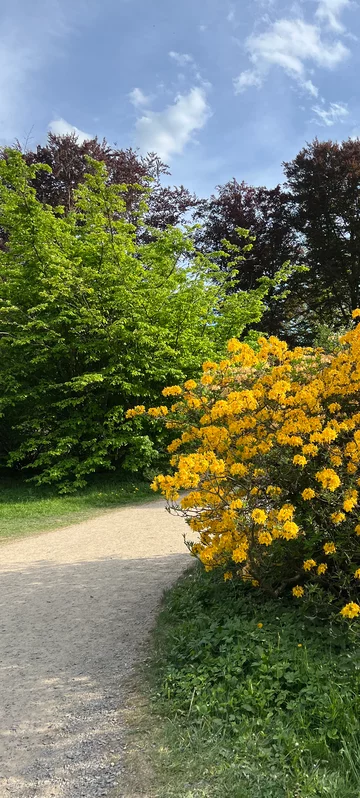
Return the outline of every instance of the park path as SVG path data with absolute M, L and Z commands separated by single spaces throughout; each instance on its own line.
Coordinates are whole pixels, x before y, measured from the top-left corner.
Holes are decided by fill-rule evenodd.
M 126 699 L 126 686 L 133 666 L 141 658 L 162 594 L 191 562 L 183 541 L 184 521 L 165 512 L 164 503 L 158 501 L 107 512 L 99 517 L 65 528 L 5 544 L 0 549 L 0 798 L 97 798 L 122 794 L 123 709 Z

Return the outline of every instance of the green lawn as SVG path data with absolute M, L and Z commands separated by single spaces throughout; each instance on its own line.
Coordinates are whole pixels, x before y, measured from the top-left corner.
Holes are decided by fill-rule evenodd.
M 349 627 L 343 622 L 329 622 L 319 610 L 292 599 L 270 600 L 244 587 L 225 584 L 216 576 L 195 568 L 168 594 L 158 622 L 150 679 L 154 696 L 144 744 L 154 772 L 154 796 L 167 798 L 360 798 L 360 647 L 358 626 Z
M 115 472 L 111 472 L 91 478 L 87 487 L 73 495 L 60 495 L 55 488 L 45 487 L 37 487 L 21 478 L 0 474 L 0 540 L 32 534 L 79 521 L 95 515 L 105 510 L 132 503 L 157 498 L 149 486 L 149 482 L 132 475 Z

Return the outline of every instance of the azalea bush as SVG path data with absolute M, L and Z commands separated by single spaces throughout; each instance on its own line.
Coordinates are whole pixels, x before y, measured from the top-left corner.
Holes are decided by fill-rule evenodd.
M 340 604 L 342 615 L 351 619 L 360 614 L 359 588 L 360 570 L 359 476 L 360 460 L 360 323 L 341 337 L 337 351 L 326 355 L 322 349 L 304 348 L 288 349 L 286 343 L 275 338 L 259 338 L 256 348 L 232 338 L 228 344 L 228 357 L 219 362 L 205 361 L 201 378 L 165 388 L 163 398 L 172 397 L 175 403 L 147 409 L 148 416 L 165 418 L 167 426 L 177 434 L 170 446 L 172 473 L 156 476 L 152 488 L 162 492 L 172 509 L 183 514 L 197 539 L 189 547 L 207 569 L 223 569 L 225 580 L 241 579 L 275 596 L 291 591 L 296 600 L 322 592 Z M 139 406 L 129 411 L 129 416 L 144 415 L 145 407 Z

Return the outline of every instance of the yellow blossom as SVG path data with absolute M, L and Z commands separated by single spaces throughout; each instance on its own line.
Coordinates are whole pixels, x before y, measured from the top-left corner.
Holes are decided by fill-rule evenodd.
M 340 486 L 341 482 L 339 477 L 333 469 L 323 469 L 315 474 L 315 478 L 322 484 L 323 488 L 327 489 L 333 492 Z
M 232 553 L 232 558 L 234 562 L 243 562 L 247 557 L 247 547 L 241 546 L 237 546 Z
M 299 529 L 298 525 L 292 521 L 286 521 L 283 526 L 282 531 L 282 535 L 285 539 L 289 540 L 294 538 L 298 536 Z
M 334 543 L 335 542 L 327 542 L 323 545 L 323 549 L 326 555 L 332 554 L 336 552 L 336 547 Z
M 259 533 L 258 537 L 259 543 L 266 546 L 270 546 L 272 542 L 272 537 L 270 533 L 265 531 Z
M 181 439 L 175 439 L 168 445 L 167 450 L 170 454 L 171 453 L 175 452 L 180 447 L 182 442 Z
M 163 389 L 162 393 L 164 397 L 172 396 L 181 395 L 182 391 L 181 387 L 177 385 L 173 385 L 175 386 L 170 386 Z
M 278 486 L 274 485 L 270 485 L 266 488 L 266 492 L 268 495 L 275 496 L 280 496 L 282 492 L 282 489 Z
M 316 561 L 313 559 L 309 559 L 303 562 L 303 568 L 305 571 L 309 571 L 313 568 L 316 567 Z
M 227 345 L 227 349 L 229 353 L 235 353 L 241 350 L 242 346 L 243 346 L 239 340 L 235 338 L 233 338 L 228 341 Z
M 344 513 L 337 511 L 331 514 L 331 519 L 333 523 L 337 525 L 341 523 L 345 520 L 346 517 Z
M 233 573 L 230 571 L 226 571 L 223 576 L 225 582 L 226 581 L 232 580 L 233 576 Z
M 330 457 L 330 461 L 333 466 L 337 467 L 341 465 L 342 463 L 342 458 L 338 455 L 332 455 L 331 453 Z
M 241 509 L 243 506 L 244 502 L 239 498 L 236 499 L 231 501 L 230 505 L 230 509 Z
M 311 444 L 307 444 L 302 447 L 302 451 L 304 455 L 308 455 L 314 457 L 318 454 L 319 449 L 320 448 L 312 443 Z
M 264 524 L 266 520 L 267 516 L 267 514 L 263 509 L 257 508 L 252 511 L 252 517 L 255 523 L 258 524 Z
M 315 491 L 311 488 L 308 488 L 304 489 L 301 495 L 304 500 L 310 500 L 314 498 L 316 494 L 315 495 Z
M 257 625 L 257 626 L 259 629 L 263 628 L 263 623 L 259 622 Z
M 293 517 L 295 511 L 295 507 L 290 504 L 286 504 L 282 506 L 278 512 L 278 520 L 282 522 L 284 521 L 291 520 Z
M 303 467 L 306 465 L 307 461 L 306 457 L 305 457 L 302 455 L 295 455 L 293 458 L 293 463 L 302 467 Z
M 326 563 L 320 563 L 318 567 L 317 568 L 317 573 L 318 575 L 322 575 L 326 572 L 327 568 L 328 567 Z
M 218 364 L 215 362 L 208 360 L 202 364 L 202 367 L 203 371 L 214 370 L 215 370 L 218 368 Z
M 296 585 L 297 586 L 293 587 L 292 592 L 293 595 L 298 598 L 302 597 L 304 594 L 304 589 L 302 586 Z
M 230 473 L 235 476 L 236 475 L 241 477 L 245 475 L 247 473 L 248 469 L 243 463 L 233 463 L 230 468 Z
M 131 418 L 136 416 L 137 415 L 141 415 L 145 413 L 145 406 L 143 405 L 138 405 L 133 408 L 128 410 L 126 413 L 126 418 Z
M 214 379 L 215 378 L 211 375 L 206 373 L 201 377 L 201 383 L 206 386 L 206 385 L 210 385 L 213 383 Z
M 345 605 L 342 609 L 340 613 L 343 617 L 351 619 L 356 618 L 360 613 L 360 605 L 355 602 L 349 602 L 349 603 Z
M 147 412 L 149 416 L 156 418 L 162 417 L 167 415 L 168 413 L 168 408 L 165 406 L 160 406 L 156 407 L 150 407 Z
M 356 569 L 355 573 L 354 571 L 354 576 L 356 579 L 360 579 L 360 567 L 359 569 Z
M 343 504 L 343 508 L 346 512 L 350 512 L 354 509 L 358 502 L 358 493 L 356 490 L 352 490 L 348 492 L 347 491 Z
M 230 365 L 230 361 L 228 359 L 224 359 L 220 361 L 219 366 L 219 367 L 221 371 L 225 371 L 229 366 Z
M 185 390 L 191 391 L 193 390 L 197 387 L 197 383 L 192 379 L 188 380 L 184 383 Z

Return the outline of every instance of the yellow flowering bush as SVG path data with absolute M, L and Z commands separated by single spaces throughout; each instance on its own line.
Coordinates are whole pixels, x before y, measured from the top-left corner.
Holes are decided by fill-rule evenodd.
M 356 618 L 358 608 L 360 552 L 359 538 L 360 442 L 360 327 L 359 323 L 341 338 L 339 349 L 330 356 L 320 349 L 306 348 L 291 349 L 275 337 L 259 339 L 257 351 L 236 339 L 229 340 L 227 358 L 218 363 L 206 361 L 201 379 L 163 389 L 163 396 L 177 398 L 167 414 L 162 406 L 159 413 L 176 436 L 170 446 L 172 473 L 158 475 L 151 486 L 166 497 L 170 508 L 184 515 L 195 537 L 190 549 L 208 569 L 223 569 L 226 580 L 239 578 L 276 595 L 289 591 L 297 598 L 306 597 L 310 585 L 317 584 L 342 600 L 343 617 Z M 146 413 L 155 414 L 151 407 Z

